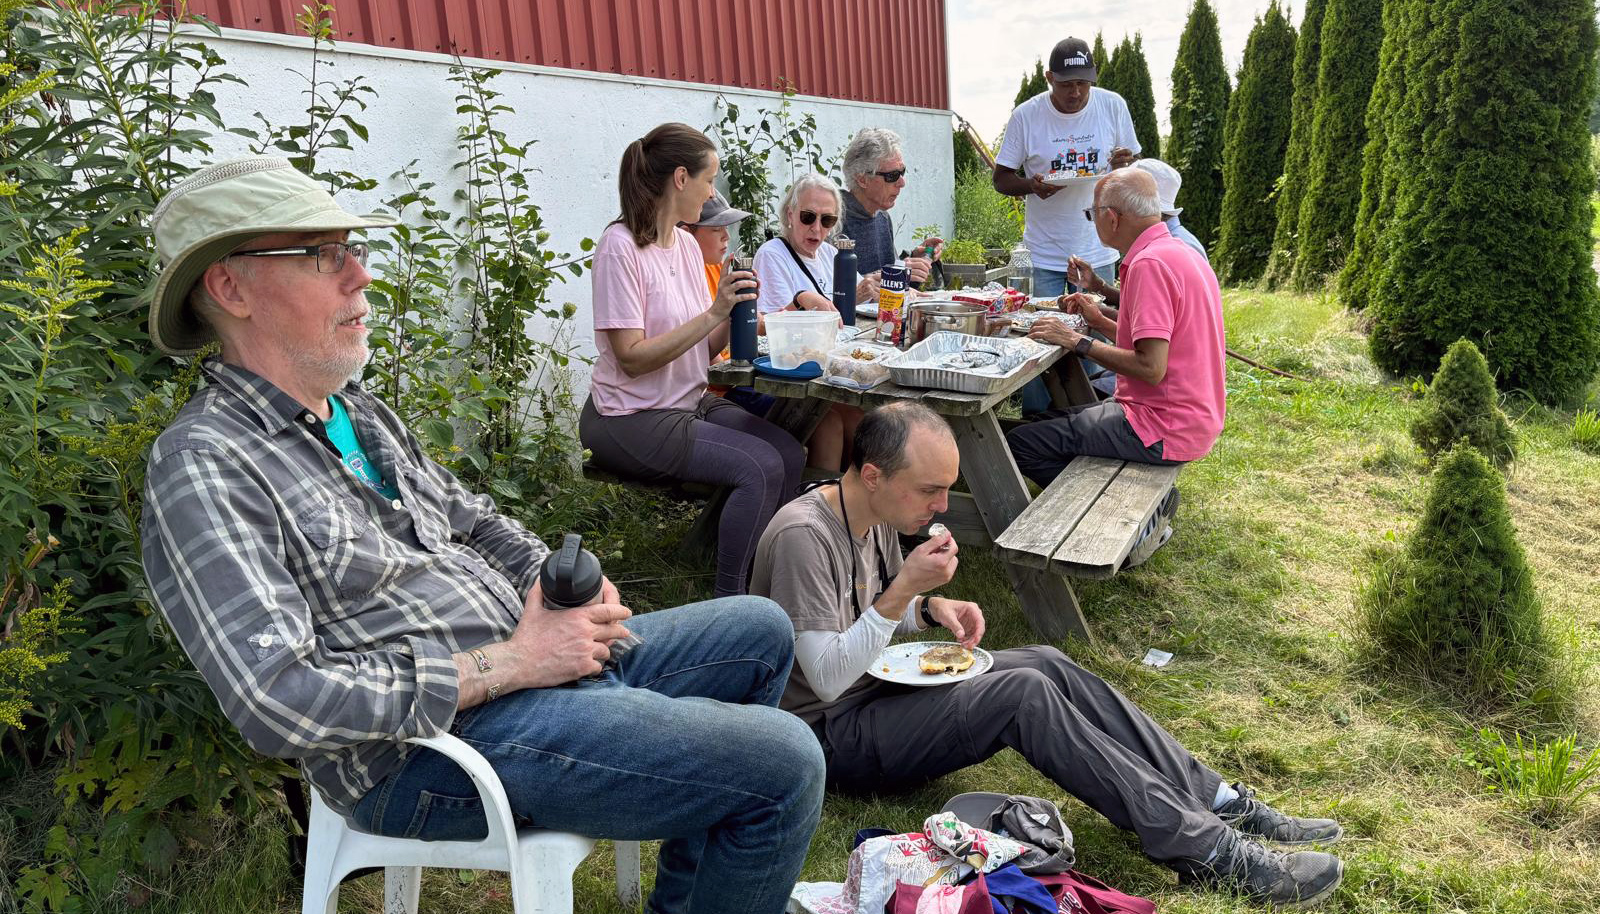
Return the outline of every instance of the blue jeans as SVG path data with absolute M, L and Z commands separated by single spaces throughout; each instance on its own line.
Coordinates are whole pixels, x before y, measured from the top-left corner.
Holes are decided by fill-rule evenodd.
M 562 687 L 524 690 L 458 713 L 450 731 L 484 755 L 500 777 L 519 823 L 609 839 L 663 839 L 649 912 L 783 912 L 821 813 L 825 761 L 813 732 L 797 718 L 776 708 L 788 679 L 794 638 L 790 620 L 777 605 L 761 597 L 733 597 L 642 615 L 626 623 L 644 641 L 601 677 Z M 488 832 L 480 801 L 469 779 L 451 760 L 420 747 L 359 802 L 353 816 L 359 827 L 376 833 L 436 840 L 481 838 Z
M 1032 271 L 1033 297 L 1058 297 L 1068 291 L 1079 291 L 1078 287 L 1067 282 L 1067 273 L 1035 266 Z M 1028 415 L 1050 409 L 1053 405 L 1046 385 L 1042 377 L 1033 379 L 1020 391 L 1022 415 Z M 1115 284 L 1117 261 L 1094 269 L 1095 275 L 1109 284 Z M 1084 358 L 1083 366 L 1087 374 L 1092 378 L 1105 371 L 1101 365 Z M 1096 334 L 1096 338 L 1105 339 Z

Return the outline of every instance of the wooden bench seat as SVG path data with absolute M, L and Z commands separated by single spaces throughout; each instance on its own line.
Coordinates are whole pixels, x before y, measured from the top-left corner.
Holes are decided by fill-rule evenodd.
M 996 538 L 995 551 L 1002 558 L 1019 564 L 1082 578 L 1109 578 L 1122 570 L 1142 530 L 1155 514 L 1178 476 L 1179 466 L 1161 466 L 1094 457 L 1078 457 Z

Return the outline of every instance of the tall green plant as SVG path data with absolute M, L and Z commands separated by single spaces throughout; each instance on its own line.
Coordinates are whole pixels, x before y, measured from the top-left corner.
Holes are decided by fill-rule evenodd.
M 1426 372 L 1449 345 L 1462 336 L 1478 341 L 1502 389 L 1523 391 L 1541 402 L 1560 403 L 1579 394 L 1594 377 L 1600 361 L 1600 289 L 1593 280 L 1590 196 L 1595 179 L 1588 153 L 1587 113 L 1595 92 L 1596 22 L 1588 0 L 1452 0 L 1429 6 L 1448 27 L 1422 31 L 1416 59 L 1446 61 L 1436 82 L 1407 80 L 1406 133 L 1421 134 L 1420 157 L 1396 167 L 1398 194 L 1393 217 L 1383 223 L 1377 246 L 1385 258 L 1372 295 L 1372 352 L 1378 365 L 1393 372 Z M 1418 85 L 1438 93 L 1434 105 L 1413 107 L 1411 96 Z
M 1156 114 L 1152 80 L 1142 44 L 1142 35 L 1136 33 L 1131 40 L 1125 37 L 1114 53 L 1116 62 L 1115 77 L 1119 86 L 1117 90 L 1128 104 L 1136 135 L 1141 145 L 1141 156 L 1148 158 L 1160 158 L 1162 153 L 1160 134 Z
M 1419 59 L 1416 55 L 1429 14 L 1430 4 L 1409 0 L 1385 0 L 1383 34 L 1378 73 L 1366 114 L 1367 143 L 1363 153 L 1361 196 L 1352 237 L 1351 252 L 1339 274 L 1338 289 L 1341 300 L 1352 310 L 1363 310 L 1369 305 L 1373 280 L 1382 271 L 1383 253 L 1377 245 L 1379 229 L 1393 215 L 1396 193 L 1409 167 L 1420 158 L 1420 137 L 1408 128 L 1416 121 L 1407 111 L 1432 111 L 1436 77 L 1446 63 L 1443 55 Z
M 1224 63 L 1216 14 L 1208 0 L 1195 0 L 1182 34 L 1172 74 L 1171 144 L 1167 151 L 1168 161 L 1182 174 L 1183 182 L 1176 201 L 1184 211 L 1184 225 L 1208 248 L 1215 242 L 1218 233 L 1224 187 L 1222 169 L 1230 86 Z
M 1281 75 L 1292 67 L 1296 43 L 1294 30 L 1274 0 L 1248 37 L 1237 89 L 1230 104 L 1228 133 L 1224 161 L 1224 195 L 1220 236 L 1212 258 L 1224 282 L 1241 283 L 1256 280 L 1265 269 L 1276 224 L 1276 214 L 1271 196 L 1281 174 L 1292 118 L 1292 87 Z
M 1013 107 L 1017 106 L 1041 93 L 1049 90 L 1049 82 L 1043 66 L 1042 60 L 1036 59 L 1035 66 L 1032 71 L 1024 74 L 1020 83 L 1018 91 L 1014 100 Z
M 1274 195 L 1275 225 L 1271 254 L 1264 277 L 1270 286 L 1282 286 L 1288 282 L 1297 246 L 1299 207 L 1306 183 L 1321 45 L 1321 31 L 1327 0 L 1308 0 L 1297 36 L 1292 79 L 1292 119 L 1281 179 Z
M 1341 264 L 1350 250 L 1361 193 L 1360 155 L 1366 144 L 1366 116 L 1378 68 L 1382 31 L 1382 0 L 1327 0 L 1305 187 L 1297 223 L 1297 248 L 1291 276 L 1292 286 L 1303 291 L 1318 285 Z
M 793 90 L 787 88 L 777 109 L 756 109 L 753 119 L 741 120 L 744 113 L 740 107 L 719 94 L 714 105 L 723 113 L 720 120 L 704 129 L 719 148 L 722 175 L 728 183 L 730 204 L 756 215 L 740 222 L 739 241 L 746 252 L 754 252 L 766 239 L 777 222 L 778 184 L 774 177 L 775 172 L 786 186 L 807 170 L 842 179 L 834 174 L 836 163 L 825 155 L 815 138 L 816 122 L 813 114 L 796 115 L 792 104 Z

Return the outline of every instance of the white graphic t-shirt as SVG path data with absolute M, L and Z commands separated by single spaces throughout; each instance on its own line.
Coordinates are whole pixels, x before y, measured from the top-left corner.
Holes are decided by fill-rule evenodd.
M 1115 92 L 1092 86 L 1088 103 L 1077 114 L 1063 115 L 1052 105 L 1048 90 L 1024 102 L 1012 112 L 996 162 L 1005 168 L 1021 168 L 1026 176 L 1062 171 L 1074 174 L 1101 174 L 1111 170 L 1110 155 L 1116 147 L 1125 147 L 1137 154 L 1141 150 L 1126 102 Z M 1093 224 L 1085 219 L 1082 211 L 1093 204 L 1093 182 L 1062 188 L 1047 200 L 1031 195 L 1026 198 L 1026 223 L 1024 240 L 1035 266 L 1065 272 L 1070 256 L 1078 256 L 1097 268 L 1116 262 L 1118 253 L 1100 243 Z

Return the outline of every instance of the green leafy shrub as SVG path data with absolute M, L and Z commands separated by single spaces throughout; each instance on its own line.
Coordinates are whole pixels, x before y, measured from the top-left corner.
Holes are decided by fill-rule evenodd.
M 1586 121 L 1594 94 L 1597 33 L 1593 4 L 1585 0 L 1504 3 L 1497 0 L 1454 0 L 1423 5 L 1442 27 L 1417 29 L 1416 61 L 1443 61 L 1438 79 L 1406 79 L 1405 126 L 1388 136 L 1420 137 L 1420 154 L 1394 164 L 1396 195 L 1393 215 L 1382 223 L 1376 249 L 1383 252 L 1381 271 L 1372 281 L 1370 344 L 1376 364 L 1400 374 L 1428 371 L 1450 343 L 1464 336 L 1483 341 L 1483 352 L 1503 390 L 1520 390 L 1542 403 L 1558 405 L 1582 393 L 1600 366 L 1600 289 L 1594 279 L 1591 199 L 1595 182 Z M 1427 104 L 1412 105 L 1412 91 L 1437 93 Z M 1514 167 L 1503 157 L 1515 148 Z
M 1576 691 L 1564 653 L 1547 628 L 1527 562 L 1512 525 L 1500 476 L 1476 449 L 1459 445 L 1445 454 L 1434 471 L 1424 513 L 1405 548 L 1380 558 L 1360 598 L 1373 665 L 1428 684 L 1431 690 L 1484 708 L 1529 710 L 1552 719 L 1571 715 Z
M 1600 413 L 1589 409 L 1579 409 L 1575 415 L 1572 433 L 1573 444 L 1580 449 L 1592 453 L 1600 454 Z
M 728 199 L 731 204 L 755 215 L 740 222 L 738 245 L 751 254 L 767 239 L 769 229 L 776 228 L 779 191 L 808 170 L 829 176 L 835 168 L 815 140 L 816 126 L 814 114 L 795 115 L 791 99 L 796 94 L 793 86 L 785 85 L 783 97 L 776 109 L 759 108 L 748 118 L 739 106 L 719 94 L 714 105 L 723 113 L 721 119 L 703 129 L 718 147 L 721 172 L 729 188 Z M 773 180 L 776 172 L 783 187 Z M 842 176 L 832 175 L 837 182 Z
M 984 246 L 976 241 L 964 239 L 957 239 L 946 244 L 942 257 L 943 261 L 952 264 L 984 264 Z
M 1420 414 L 1411 425 L 1411 437 L 1431 460 L 1458 442 L 1464 442 L 1476 448 L 1497 467 L 1503 469 L 1516 455 L 1516 440 L 1507 418 L 1498 406 L 1498 395 L 1484 357 L 1473 343 L 1464 339 L 1452 344 L 1427 390 Z
M 1147 158 L 1161 158 L 1161 140 L 1157 124 L 1153 87 L 1148 64 L 1142 45 L 1142 35 L 1136 33 L 1132 38 L 1125 37 L 1119 45 L 1110 52 L 1110 58 L 1100 69 L 1097 85 L 1120 94 L 1127 103 L 1141 149 L 1141 156 Z
M 1300 201 L 1304 192 L 1310 152 L 1309 144 L 1316 98 L 1316 87 L 1321 48 L 1321 27 L 1327 0 L 1308 0 L 1297 36 L 1292 75 L 1291 127 L 1280 180 L 1274 192 L 1275 224 L 1271 253 L 1265 275 L 1268 284 L 1274 287 L 1285 286 L 1292 270 L 1294 253 L 1297 247 L 1297 229 Z
M 975 242 L 984 248 L 1010 248 L 1022 239 L 1024 216 L 1020 200 L 1000 194 L 993 186 L 991 173 L 980 169 L 972 169 L 958 174 L 954 194 L 954 237 Z
M 1324 16 L 1315 107 L 1313 112 L 1305 188 L 1296 225 L 1298 245 L 1291 275 L 1292 286 L 1303 291 L 1320 285 L 1328 274 L 1339 266 L 1349 252 L 1360 201 L 1362 175 L 1358 155 L 1367 143 L 1366 123 L 1368 107 L 1376 77 L 1381 48 L 1383 1 L 1379 0 L 1328 0 Z
M 1283 79 L 1283 73 L 1292 69 L 1296 42 L 1295 32 L 1275 0 L 1257 21 L 1247 40 L 1238 86 L 1230 104 L 1224 161 L 1224 192 L 1219 239 L 1212 258 L 1224 283 L 1245 283 L 1258 279 L 1266 267 L 1277 219 L 1271 195 L 1281 175 L 1292 120 L 1292 83 Z
M 1533 736 L 1526 740 L 1518 733 L 1510 744 L 1497 732 L 1484 728 L 1479 731 L 1476 744 L 1469 754 L 1474 766 L 1491 783 L 1491 788 L 1509 799 L 1520 809 L 1541 824 L 1553 824 L 1570 817 L 1582 799 L 1600 789 L 1600 747 L 1585 755 L 1578 749 L 1575 736 L 1569 735 L 1540 744 Z
M 1224 189 L 1223 180 L 1224 131 L 1231 88 L 1224 62 L 1216 13 L 1208 0 L 1195 0 L 1180 40 L 1172 75 L 1171 138 L 1166 147 L 1169 163 L 1181 173 L 1183 181 L 1175 203 L 1183 209 L 1183 224 L 1209 249 L 1217 238 Z

